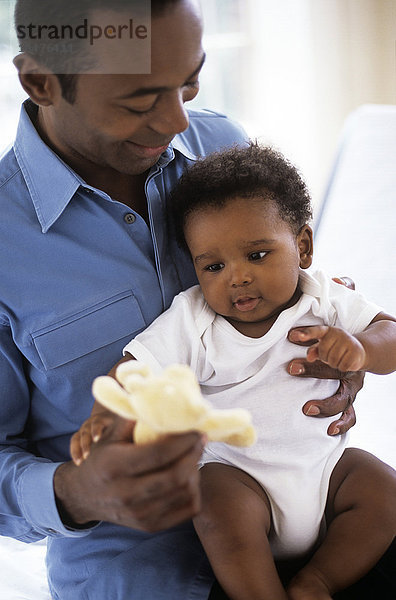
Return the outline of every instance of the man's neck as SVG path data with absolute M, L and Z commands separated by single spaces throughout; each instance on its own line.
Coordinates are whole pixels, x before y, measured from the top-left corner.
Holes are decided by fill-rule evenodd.
M 135 175 L 130 175 L 117 172 L 112 169 L 100 166 L 86 160 L 82 162 L 76 155 L 75 160 L 70 156 L 65 157 L 51 142 L 43 125 L 40 120 L 40 112 L 33 103 L 28 103 L 26 106 L 29 116 L 42 140 L 67 164 L 89 185 L 98 189 L 108 194 L 111 198 L 120 202 L 128 206 L 139 214 L 148 222 L 148 215 L 147 202 L 145 192 L 145 183 L 147 176 L 147 172 Z

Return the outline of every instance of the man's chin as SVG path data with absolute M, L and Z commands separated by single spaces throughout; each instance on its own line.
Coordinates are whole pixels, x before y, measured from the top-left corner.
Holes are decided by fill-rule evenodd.
M 166 150 L 167 146 L 156 149 L 152 151 L 142 151 L 134 144 L 128 143 L 127 147 L 124 143 L 122 150 L 118 154 L 114 161 L 114 168 L 119 172 L 124 174 L 133 175 L 141 174 L 148 170 L 156 164 L 162 153 Z
M 111 165 L 113 169 L 121 174 L 126 175 L 134 176 L 135 175 L 140 175 L 144 173 L 153 167 L 157 162 L 160 156 L 159 155 L 149 159 L 149 158 L 142 159 L 135 156 L 127 156 L 119 157 L 114 161 L 113 165 Z

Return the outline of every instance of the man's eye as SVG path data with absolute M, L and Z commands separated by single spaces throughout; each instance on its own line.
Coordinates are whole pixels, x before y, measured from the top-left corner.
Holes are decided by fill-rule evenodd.
M 206 266 L 204 270 L 210 272 L 215 272 L 220 271 L 223 267 L 224 269 L 224 264 L 222 263 L 217 263 L 215 264 L 214 264 Z
M 132 106 L 124 105 L 123 104 L 122 108 L 133 114 L 141 115 L 146 114 L 152 111 L 156 105 L 158 98 L 158 94 L 149 94 L 140 98 L 136 98 L 131 102 Z
M 257 251 L 259 252 L 254 252 L 250 254 L 249 255 L 249 260 L 254 261 L 256 261 L 264 258 L 268 253 L 269 252 L 263 251 Z
M 133 109 L 129 107 L 124 107 L 128 112 L 137 115 L 142 115 L 150 113 L 154 108 L 155 104 L 150 107 L 146 109 L 142 110 L 143 109 L 136 110 L 138 109 Z

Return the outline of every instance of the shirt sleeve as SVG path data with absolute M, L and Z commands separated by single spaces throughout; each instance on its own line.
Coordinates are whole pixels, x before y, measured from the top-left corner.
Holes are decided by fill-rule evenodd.
M 1 390 L 0 413 L 0 534 L 26 542 L 33 542 L 48 536 L 63 536 L 80 537 L 88 534 L 90 530 L 72 530 L 65 527 L 58 514 L 53 487 L 53 475 L 60 463 L 54 463 L 47 459 L 35 456 L 31 451 L 24 433 L 29 414 L 30 402 L 29 382 L 26 378 L 23 358 L 13 342 L 10 327 L 0 321 L 0 372 Z
M 352 334 L 358 333 L 366 329 L 375 316 L 379 314 L 384 309 L 376 304 L 367 300 L 362 294 L 357 291 L 348 289 L 344 286 L 333 281 L 329 282 L 329 292 L 331 304 L 335 309 L 335 319 L 334 326 L 342 327 Z
M 187 292 L 183 292 L 175 297 L 170 308 L 158 317 L 152 324 L 129 343 L 124 349 L 124 355 L 127 351 L 136 359 L 148 365 L 155 373 L 159 373 L 164 367 L 174 364 L 186 364 L 196 371 L 199 349 L 199 335 L 194 314 L 195 310 L 192 305 L 190 292 L 196 290 L 197 286 Z

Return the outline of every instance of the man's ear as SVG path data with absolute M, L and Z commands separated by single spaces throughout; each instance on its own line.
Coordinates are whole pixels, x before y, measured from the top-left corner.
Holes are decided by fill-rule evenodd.
M 300 266 L 302 269 L 306 269 L 310 267 L 312 263 L 313 249 L 313 233 L 311 227 L 305 224 L 300 230 L 297 237 L 297 242 L 300 255 Z
M 18 71 L 19 79 L 23 88 L 35 104 L 42 106 L 49 106 L 53 104 L 54 94 L 59 87 L 59 83 L 55 75 L 50 71 L 41 65 L 30 55 L 26 53 L 21 53 L 14 58 L 13 62 Z

